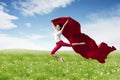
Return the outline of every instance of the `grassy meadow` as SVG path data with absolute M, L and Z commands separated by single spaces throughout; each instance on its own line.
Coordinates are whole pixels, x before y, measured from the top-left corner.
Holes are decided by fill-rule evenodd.
M 43 51 L 25 50 L 1 50 L 0 53 L 0 80 L 120 80 L 120 51 L 116 51 L 111 53 L 106 60 L 106 63 L 104 64 L 100 64 L 98 61 L 89 59 L 90 60 L 85 59 L 79 55 L 72 51 L 61 51 L 57 52 L 57 54 L 63 57 L 65 61 L 64 63 L 61 62 L 57 60 L 50 56 L 49 51 Z

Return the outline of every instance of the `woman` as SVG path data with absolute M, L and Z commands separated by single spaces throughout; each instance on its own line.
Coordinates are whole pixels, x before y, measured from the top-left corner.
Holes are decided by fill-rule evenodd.
M 57 50 L 61 48 L 63 46 L 70 47 L 80 45 L 85 45 L 85 42 L 78 43 L 74 43 L 70 44 L 66 43 L 61 40 L 61 36 L 63 31 L 69 20 L 67 18 L 67 20 L 64 24 L 63 26 L 61 23 L 59 23 L 55 26 L 53 26 L 54 31 L 55 29 L 54 36 L 56 43 L 56 45 L 52 51 L 51 50 L 51 55 L 62 62 L 64 62 L 64 59 L 61 57 L 60 57 L 55 54 Z

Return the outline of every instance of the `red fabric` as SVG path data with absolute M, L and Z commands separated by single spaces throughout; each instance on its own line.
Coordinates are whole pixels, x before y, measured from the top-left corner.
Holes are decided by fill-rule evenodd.
M 54 48 L 51 52 L 51 55 L 55 54 L 55 52 L 63 46 L 72 47 L 72 45 L 64 42 L 62 40 L 58 42 L 57 42 L 55 47 Z
M 64 24 L 65 23 L 67 19 L 69 19 L 68 23 L 64 29 L 62 34 L 68 39 L 70 43 L 74 43 L 85 42 L 87 43 L 85 45 L 81 45 L 73 46 L 71 47 L 75 50 L 74 51 L 78 53 L 85 58 L 88 58 L 86 59 L 90 58 L 98 60 L 100 63 L 105 63 L 105 59 L 107 58 L 107 55 L 112 51 L 117 49 L 114 47 L 109 47 L 106 43 L 102 42 L 101 44 L 97 46 L 96 42 L 91 38 L 87 35 L 81 32 L 81 27 L 79 23 L 75 20 L 70 17 L 59 17 L 61 18 L 57 18 L 50 21 L 56 26 L 58 23 Z

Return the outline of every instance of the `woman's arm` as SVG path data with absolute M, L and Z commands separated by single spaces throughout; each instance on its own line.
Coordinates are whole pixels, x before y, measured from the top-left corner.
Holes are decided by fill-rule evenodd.
M 54 24 L 51 22 L 52 26 L 52 28 L 56 31 Z
M 60 31 L 62 32 L 67 24 L 68 22 L 68 18 L 67 20 Z

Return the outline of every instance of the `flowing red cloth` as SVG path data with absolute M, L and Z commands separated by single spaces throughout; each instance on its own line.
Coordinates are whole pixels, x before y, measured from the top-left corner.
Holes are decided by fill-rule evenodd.
M 81 45 L 73 46 L 71 47 L 73 48 L 75 52 L 79 54 L 85 58 L 88 58 L 86 59 L 90 58 L 98 60 L 100 63 L 105 63 L 105 59 L 107 58 L 107 55 L 112 51 L 117 49 L 115 47 L 111 47 L 107 45 L 107 44 L 103 42 L 99 45 L 97 46 L 96 42 L 91 38 L 87 35 L 81 32 L 81 28 L 80 23 L 73 19 L 74 18 L 68 17 L 60 17 L 52 20 L 51 21 L 55 26 L 59 23 L 64 24 L 68 18 L 68 22 L 63 31 L 63 33 L 62 31 L 63 36 L 67 38 L 71 44 L 74 43 L 78 43 L 83 42 L 87 43 L 85 45 Z

